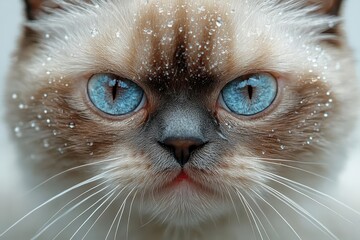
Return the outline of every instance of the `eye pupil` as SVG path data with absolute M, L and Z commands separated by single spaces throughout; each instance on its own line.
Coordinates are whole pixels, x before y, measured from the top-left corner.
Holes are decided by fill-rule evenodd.
M 247 89 L 248 91 L 249 99 L 252 100 L 253 91 L 253 87 L 250 85 L 248 85 Z
M 118 90 L 118 86 L 117 85 L 119 84 L 116 84 L 116 85 L 112 87 L 112 93 L 113 101 L 115 101 L 117 94 Z

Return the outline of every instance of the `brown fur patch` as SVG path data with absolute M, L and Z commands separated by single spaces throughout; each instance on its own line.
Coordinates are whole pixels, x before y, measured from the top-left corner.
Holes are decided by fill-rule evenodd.
M 56 165 L 56 169 L 72 167 L 99 159 L 105 159 L 110 157 L 109 153 L 113 151 L 116 144 L 119 147 L 128 149 L 132 137 L 137 135 L 138 124 L 146 119 L 145 111 L 139 111 L 136 117 L 123 119 L 122 122 L 119 118 L 114 124 L 112 119 L 107 120 L 98 115 L 93 113 L 90 107 L 86 103 L 81 94 L 74 94 L 75 89 L 78 89 L 79 85 L 70 85 L 68 79 L 58 79 L 47 86 L 40 89 L 32 95 L 22 95 L 21 98 L 15 101 L 11 101 L 12 109 L 17 111 L 13 113 L 12 118 L 17 127 L 21 128 L 22 136 L 20 141 L 26 145 L 30 143 L 33 147 L 33 153 L 42 161 L 38 162 L 45 168 L 51 168 Z M 19 104 L 25 106 L 21 110 L 17 107 Z M 86 89 L 87 80 L 81 86 Z
M 40 10 L 41 6 L 43 2 L 43 0 L 25 0 L 26 10 L 27 17 L 29 20 L 33 20 L 37 18 L 36 17 Z
M 341 8 L 343 1 L 341 0 L 308 0 L 309 2 L 309 4 L 315 4 L 320 6 L 320 12 L 323 13 L 334 15 L 338 15 L 341 9 Z
M 329 86 L 321 82 L 312 82 L 313 76 L 307 76 L 302 80 L 295 84 L 290 85 L 281 93 L 279 106 L 276 107 L 282 109 L 281 113 L 277 114 L 275 110 L 262 117 L 250 121 L 246 123 L 244 119 L 240 121 L 235 117 L 224 111 L 219 112 L 218 116 L 223 124 L 223 131 L 231 136 L 231 139 L 235 139 L 240 142 L 239 147 L 243 146 L 247 149 L 251 149 L 251 155 L 248 157 L 254 157 L 274 159 L 301 160 L 302 153 L 311 154 L 321 151 L 326 151 L 321 147 L 327 144 L 328 139 L 335 136 L 329 136 L 331 126 L 336 120 L 336 115 L 338 108 L 336 97 L 330 95 L 330 91 Z
M 133 57 L 129 65 L 135 67 L 135 69 L 140 69 L 140 78 L 147 84 L 151 85 L 156 91 L 168 89 L 175 92 L 181 90 L 194 89 L 198 89 L 202 86 L 212 85 L 223 71 L 224 66 L 231 67 L 230 53 L 228 54 L 231 48 L 232 42 L 230 33 L 232 29 L 227 18 L 227 14 L 215 6 L 209 5 L 201 6 L 196 3 L 192 4 L 184 1 L 175 4 L 169 3 L 160 4 L 156 2 L 150 2 L 145 10 L 138 13 L 137 25 L 135 31 L 133 44 L 130 48 Z M 201 12 L 194 12 L 201 7 Z M 171 11 L 171 15 L 166 14 Z

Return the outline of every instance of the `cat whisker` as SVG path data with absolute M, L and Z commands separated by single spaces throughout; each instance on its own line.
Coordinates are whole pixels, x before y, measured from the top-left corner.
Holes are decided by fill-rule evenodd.
M 292 226 L 278 210 L 258 193 L 252 189 L 249 190 L 251 191 L 260 199 L 274 211 L 285 223 L 291 230 L 296 236 L 299 240 L 303 239 L 300 236 Z
M 152 222 L 159 216 L 160 212 L 158 210 L 158 213 L 154 214 L 153 215 L 150 219 L 151 220 L 149 220 L 145 223 L 140 226 L 140 228 L 143 228 L 150 224 Z
M 270 240 L 270 238 L 268 234 L 266 229 L 263 224 L 257 213 L 246 198 L 244 198 L 245 203 L 247 204 L 249 208 L 253 213 L 258 222 L 259 222 L 260 226 L 263 230 L 268 240 Z
M 87 208 L 81 213 L 66 225 L 63 229 L 59 231 L 56 236 L 51 239 L 54 240 L 58 237 L 73 223 L 79 218 L 87 212 L 97 204 L 102 201 L 102 200 L 106 198 L 108 199 L 109 194 L 111 198 L 114 192 L 117 188 L 114 188 L 99 199 L 94 203 Z M 74 235 L 70 238 L 72 239 Z
M 244 204 L 249 211 L 249 212 L 257 230 L 261 239 L 262 240 L 264 240 L 261 230 L 259 226 L 259 223 L 262 228 L 264 231 L 265 229 L 262 223 L 253 209 L 248 202 L 243 194 L 237 189 L 236 188 L 237 195 L 238 193 L 239 198 L 241 198 L 244 203 Z M 269 240 L 269 237 L 267 233 L 265 232 L 268 238 Z
M 53 225 L 56 223 L 65 216 L 67 215 L 79 206 L 93 197 L 104 191 L 109 187 L 107 186 L 103 188 L 90 195 L 84 199 L 80 201 L 80 202 L 73 206 L 64 213 L 52 221 L 48 224 L 39 232 L 33 237 L 32 236 L 32 240 L 34 240 L 38 238 L 40 236 L 48 229 Z
M 121 208 L 120 206 L 119 210 L 115 216 L 113 221 L 108 232 L 107 233 L 106 238 L 105 236 L 105 240 L 107 240 L 111 232 L 111 230 L 113 226 L 114 225 L 117 218 L 119 214 Z M 115 197 L 114 200 L 116 200 L 126 188 L 127 187 L 123 187 Z
M 241 223 L 240 218 L 238 213 L 237 210 L 236 206 L 235 205 L 234 201 L 228 188 L 226 187 L 225 187 L 231 202 L 235 212 L 237 219 L 240 225 Z
M 123 213 L 125 209 L 127 200 L 132 193 L 137 187 L 138 186 L 134 186 L 129 193 L 128 193 L 123 202 L 121 205 L 119 210 L 122 209 L 121 213 L 119 217 L 115 233 L 114 238 L 114 240 L 118 239 L 117 238 L 118 231 L 120 226 L 121 218 L 122 220 Z M 116 217 L 115 218 L 116 220 Z
M 140 220 L 140 224 L 143 225 L 143 215 L 141 214 L 143 211 L 144 200 L 146 191 L 141 191 L 140 199 L 139 204 L 138 213 Z M 145 183 L 143 187 L 143 189 L 148 189 L 149 183 L 150 185 L 151 181 L 145 181 Z
M 281 185 L 284 186 L 289 189 L 303 196 L 304 196 L 309 199 L 316 203 L 325 208 L 339 217 L 348 222 L 351 223 L 351 221 L 345 218 L 345 217 L 328 206 L 322 203 L 308 195 L 301 191 L 296 189 L 293 187 L 279 180 L 277 180 L 272 177 L 267 177 L 268 179 Z
M 116 158 L 108 159 L 95 162 L 85 164 L 68 169 L 56 174 L 53 176 L 44 181 L 33 188 L 26 193 L 27 194 L 29 194 L 47 183 L 52 180 L 60 176 L 70 172 L 73 171 L 86 167 L 93 166 L 104 163 L 107 163 L 118 159 L 118 157 Z
M 101 179 L 105 176 L 106 176 L 107 172 L 103 172 L 103 173 L 97 175 L 84 181 L 77 184 L 65 190 L 46 201 L 35 208 L 26 214 L 18 220 L 3 232 L 0 235 L 1 238 L 18 224 L 35 212 L 57 199 L 74 190 L 86 185 L 94 182 Z M 110 169 L 108 172 L 111 171 Z
M 118 211 L 114 219 L 114 223 L 115 223 L 117 219 L 118 221 L 118 222 L 115 229 L 114 240 L 118 239 L 117 238 L 117 235 L 119 230 L 121 219 L 125 210 L 125 205 L 124 203 L 126 202 L 123 202 L 121 206 L 120 206 Z M 112 224 L 110 228 L 109 233 L 112 228 L 113 224 Z M 104 239 L 106 240 L 108 238 Z
M 154 221 L 161 213 L 161 211 L 157 209 L 157 210 L 149 220 L 145 223 L 140 226 L 140 228 L 144 228 L 145 227 Z M 167 218 L 169 214 L 165 217 L 165 219 Z
M 40 231 L 46 227 L 58 214 L 68 206 L 86 194 L 99 187 L 103 185 L 110 180 L 105 180 L 107 181 L 102 182 L 99 184 L 89 189 L 76 197 L 70 201 L 56 212 L 40 229 Z
M 223 138 L 221 139 L 228 141 L 228 138 L 220 131 L 215 132 L 221 137 L 219 138 Z
M 325 234 L 326 234 L 334 239 L 339 240 L 337 236 L 332 233 L 327 227 L 314 217 L 306 210 L 300 206 L 295 202 L 291 199 L 273 188 L 264 184 L 262 184 L 264 190 L 289 207 L 297 213 L 303 217 L 312 224 L 318 229 Z
M 314 176 L 321 178 L 330 182 L 334 182 L 335 181 L 331 179 L 319 174 L 297 167 L 281 163 L 278 163 L 269 161 L 265 161 L 257 159 L 252 159 L 253 161 L 257 161 L 266 164 L 278 166 L 289 168 L 295 170 L 301 171 L 302 172 L 307 173 Z
M 129 229 L 131 214 L 132 209 L 134 201 L 138 192 L 138 190 L 137 190 L 134 195 L 130 203 L 129 212 L 127 222 L 126 236 L 126 240 L 130 239 L 128 238 L 129 236 Z
M 81 239 L 84 240 L 87 235 L 91 230 L 96 223 L 99 219 L 112 204 L 117 198 L 118 196 L 117 194 L 114 198 L 103 211 L 94 222 L 90 227 L 86 233 L 85 234 L 83 238 Z
M 243 200 L 243 196 L 238 189 L 235 189 L 235 192 L 237 195 L 244 208 L 246 214 L 253 233 L 253 236 L 256 238 L 255 228 L 254 227 L 252 219 L 251 219 L 248 210 L 249 212 L 249 210 L 245 204 Z
M 80 226 L 76 231 L 71 237 L 70 240 L 72 240 L 81 229 L 91 218 L 102 206 L 108 202 L 110 198 L 114 195 L 116 190 L 117 190 L 117 187 L 116 187 L 111 191 L 112 193 L 94 210 L 88 217 Z M 95 221 L 96 224 L 96 222 L 102 215 L 110 205 L 108 205 L 105 209 L 99 216 Z M 91 229 L 94 225 L 91 225 Z M 117 198 L 115 196 L 115 198 L 113 200 Z M 111 205 L 111 202 L 110 203 Z
M 281 180 L 287 182 L 304 189 L 309 191 L 315 194 L 317 194 L 326 198 L 334 202 L 356 214 L 360 216 L 360 212 L 350 207 L 344 203 L 333 197 L 327 194 L 315 189 L 311 187 L 295 181 L 272 173 L 266 173 L 269 174 L 271 176 Z
M 143 228 L 148 225 L 156 219 L 161 213 L 161 212 L 158 208 L 157 210 L 150 219 L 151 220 L 149 220 L 145 223 L 141 225 L 141 228 Z M 155 202 L 154 189 L 150 192 L 150 193 L 152 200 Z M 144 198 L 144 194 L 145 194 L 143 191 L 142 196 L 142 202 Z M 165 218 L 165 220 L 167 219 L 170 213 L 169 212 Z M 142 204 L 139 206 L 142 207 Z M 141 210 L 140 208 L 139 212 Z M 163 220 L 162 222 L 164 222 Z
M 161 220 L 161 224 L 165 224 L 165 223 L 171 214 L 171 218 L 172 217 L 177 213 L 174 211 L 169 211 L 167 215 L 165 216 L 166 217 Z M 160 211 L 159 212 L 160 214 Z
M 247 159 L 256 160 L 264 160 L 264 162 L 282 162 L 298 164 L 311 165 L 327 165 L 327 163 L 321 162 L 316 162 L 304 161 L 300 161 L 284 159 L 270 158 L 258 157 L 244 156 L 243 158 Z
M 248 196 L 259 210 L 264 217 L 267 222 L 271 228 L 276 234 L 279 238 L 280 237 L 274 226 L 272 224 L 268 217 L 267 217 L 265 213 L 252 195 L 251 197 L 251 194 L 247 193 Z

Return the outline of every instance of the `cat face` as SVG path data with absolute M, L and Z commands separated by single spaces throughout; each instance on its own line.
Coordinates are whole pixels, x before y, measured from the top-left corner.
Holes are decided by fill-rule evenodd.
M 38 15 L 36 6 L 42 6 L 38 1 L 30 1 L 28 16 L 35 20 L 28 23 L 9 81 L 11 123 L 24 152 L 24 161 L 53 174 L 69 167 L 75 167 L 88 178 L 104 182 L 123 199 L 134 198 L 135 204 L 144 205 L 142 212 L 175 225 L 192 224 L 231 211 L 234 204 L 241 204 L 245 198 L 261 198 L 262 194 L 272 192 L 271 186 L 285 176 L 289 169 L 284 164 L 303 162 L 318 163 L 326 158 L 324 146 L 337 146 L 352 116 L 350 111 L 344 108 L 353 98 L 353 66 L 335 17 L 340 1 L 327 1 L 323 8 L 313 8 L 300 1 L 160 1 L 116 1 L 68 2 L 52 4 L 48 14 Z

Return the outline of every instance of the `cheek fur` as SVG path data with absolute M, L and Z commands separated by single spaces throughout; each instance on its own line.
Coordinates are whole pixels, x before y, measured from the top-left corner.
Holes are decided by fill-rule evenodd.
M 283 89 L 277 108 L 266 115 L 250 121 L 243 120 L 238 119 L 234 116 L 229 114 L 225 111 L 219 111 L 218 116 L 222 125 L 222 131 L 233 141 L 251 150 L 250 156 L 255 157 L 262 157 L 280 159 L 298 159 L 302 153 L 308 153 L 315 152 L 329 140 L 327 140 L 332 134 L 332 126 L 336 120 L 337 106 L 337 102 L 335 97 L 330 95 L 330 89 L 328 85 L 318 82 L 314 83 L 310 80 L 303 80 L 298 83 L 287 86 Z
M 12 116 L 12 123 L 20 142 L 31 145 L 34 152 L 42 160 L 44 164 L 51 164 L 69 166 L 75 166 L 82 163 L 111 158 L 117 156 L 110 156 L 114 149 L 123 148 L 128 143 L 132 141 L 132 137 L 138 135 L 137 131 L 139 126 L 145 121 L 146 117 L 145 111 L 140 111 L 130 118 L 116 120 L 103 118 L 100 113 L 96 114 L 79 92 L 77 84 L 72 83 L 66 79 L 62 79 L 37 90 L 35 94 L 22 95 L 11 101 L 11 104 L 16 112 Z M 52 156 L 49 160 L 47 156 Z

